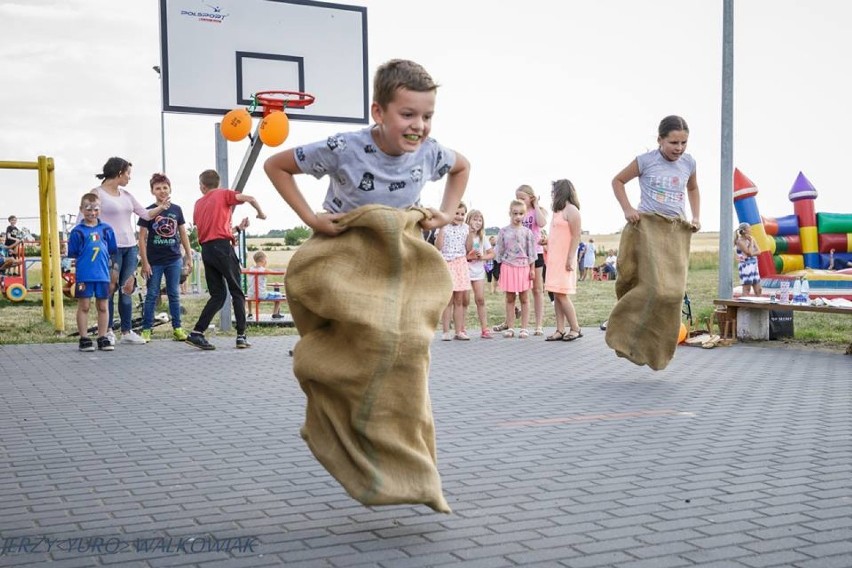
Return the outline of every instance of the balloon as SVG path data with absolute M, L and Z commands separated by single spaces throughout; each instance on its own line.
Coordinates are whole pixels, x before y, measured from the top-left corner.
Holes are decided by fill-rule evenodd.
M 262 142 L 268 146 L 278 146 L 286 140 L 289 134 L 289 120 L 284 112 L 275 110 L 264 117 L 259 128 L 259 136 Z
M 682 322 L 681 321 L 680 328 L 678 338 L 678 344 L 682 343 L 686 340 L 688 333 L 686 325 Z
M 220 129 L 224 138 L 227 140 L 235 142 L 243 139 L 250 133 L 252 122 L 251 116 L 245 108 L 238 108 L 232 110 L 225 115 L 221 123 Z

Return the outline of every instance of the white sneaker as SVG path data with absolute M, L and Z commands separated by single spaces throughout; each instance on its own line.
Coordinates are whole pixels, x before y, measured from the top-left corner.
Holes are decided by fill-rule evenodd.
M 142 337 L 131 330 L 131 331 L 126 334 L 122 334 L 121 341 L 122 344 L 133 344 L 142 345 L 146 343 Z
M 109 340 L 110 344 L 114 346 L 116 343 L 116 337 L 113 330 L 109 329 L 106 334 L 105 337 Z

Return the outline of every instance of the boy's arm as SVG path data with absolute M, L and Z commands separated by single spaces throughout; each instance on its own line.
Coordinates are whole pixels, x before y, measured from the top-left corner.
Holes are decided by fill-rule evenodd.
M 152 272 L 147 256 L 147 243 L 148 229 L 144 226 L 140 226 L 139 229 L 138 243 L 139 255 L 141 263 L 141 271 L 143 278 L 147 278 L 151 276 Z
M 257 214 L 256 217 L 262 220 L 267 218 L 263 212 L 259 204 L 255 198 L 251 196 L 241 193 L 236 193 L 236 200 L 240 203 L 248 203 L 256 210 Z
M 190 245 L 188 235 L 184 224 L 180 224 L 179 227 L 180 240 L 185 253 L 184 258 L 184 264 L 191 270 L 193 265 L 192 258 L 192 251 Z
M 424 219 L 420 223 L 421 228 L 430 229 L 444 226 L 451 222 L 466 189 L 470 173 L 470 165 L 467 159 L 459 153 L 456 153 L 456 159 L 452 168 L 449 172 L 440 209 L 440 212 L 430 208 L 433 214 L 433 218 L 428 220 Z
M 306 225 L 311 228 L 314 232 L 334 236 L 346 230 L 346 228 L 333 222 L 342 214 L 324 214 L 318 215 L 312 210 L 295 182 L 294 176 L 303 173 L 298 166 L 295 159 L 295 153 L 293 149 L 289 149 L 269 157 L 264 164 L 264 170 L 275 188 L 284 200 Z

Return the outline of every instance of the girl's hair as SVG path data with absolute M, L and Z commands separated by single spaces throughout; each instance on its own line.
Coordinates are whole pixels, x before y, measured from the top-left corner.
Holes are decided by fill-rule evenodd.
M 478 216 L 482 221 L 482 225 L 476 233 L 480 243 L 484 243 L 485 234 L 484 227 L 484 217 L 480 211 L 475 209 L 471 209 L 467 215 L 465 222 L 470 226 L 471 220 L 474 216 Z
M 150 182 L 150 186 L 152 190 L 155 184 L 164 183 L 170 187 L 171 185 L 169 178 L 164 174 L 160 173 L 156 173 L 151 176 Z
M 567 203 L 571 203 L 579 210 L 580 206 L 576 190 L 572 183 L 566 179 L 555 180 L 552 185 L 553 189 L 552 194 L 552 208 L 554 212 L 562 211 L 566 207 Z
M 113 179 L 124 173 L 132 164 L 128 161 L 119 157 L 112 157 L 107 160 L 102 169 L 102 173 L 96 175 L 97 178 L 103 180 Z
M 526 194 L 531 197 L 534 197 L 535 194 L 533 189 L 530 185 L 523 184 L 517 188 L 515 193 L 517 194 L 517 192 L 522 192 Z
M 745 232 L 750 226 L 748 223 L 740 223 L 737 228 L 735 232 L 734 239 L 736 240 L 739 236 L 744 236 Z
M 668 134 L 674 131 L 682 131 L 689 132 L 689 128 L 686 122 L 682 117 L 675 115 L 671 115 L 662 119 L 658 128 L 658 134 L 660 138 L 666 138 Z
M 511 213 L 513 208 L 517 206 L 520 206 L 526 213 L 526 206 L 524 202 L 520 200 L 516 199 L 515 199 L 510 202 L 510 205 L 509 212 L 511 216 Z
M 417 92 L 425 92 L 436 91 L 439 86 L 422 66 L 410 60 L 394 59 L 381 65 L 377 70 L 374 77 L 373 92 L 373 101 L 384 109 L 394 100 L 397 90 L 402 89 Z

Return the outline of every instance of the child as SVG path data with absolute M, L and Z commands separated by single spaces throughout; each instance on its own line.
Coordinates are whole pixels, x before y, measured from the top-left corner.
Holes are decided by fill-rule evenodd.
M 215 346 L 207 341 L 204 334 L 216 313 L 222 308 L 226 300 L 226 291 L 231 293 L 237 333 L 236 348 L 241 349 L 251 347 L 246 337 L 246 312 L 245 297 L 241 283 L 241 266 L 233 247 L 232 216 L 233 207 L 247 202 L 257 211 L 257 218 L 264 220 L 266 216 L 255 198 L 232 190 L 219 188 L 220 178 L 216 170 L 206 170 L 199 175 L 199 188 L 203 195 L 195 204 L 193 218 L 197 228 L 206 281 L 210 297 L 186 342 L 203 350 L 214 350 Z
M 267 291 L 266 275 L 247 275 L 248 289 L 245 299 L 252 300 L 256 299 L 269 300 L 283 299 L 283 294 L 279 291 Z M 257 272 L 264 272 L 267 270 L 268 258 L 265 252 L 261 251 L 256 251 L 253 256 L 255 265 L 250 270 Z M 280 312 L 281 301 L 274 301 L 272 319 L 280 319 L 284 317 Z M 251 318 L 253 314 L 249 313 L 247 317 Z
M 760 251 L 756 241 L 750 232 L 750 225 L 747 223 L 741 223 L 738 227 L 735 236 L 735 242 L 738 261 L 738 270 L 742 283 L 742 295 L 747 296 L 751 295 L 762 296 L 761 279 L 758 268 L 757 257 Z
M 306 421 L 301 433 L 320 462 L 362 503 L 421 502 L 445 513 L 450 510 L 439 490 L 423 491 L 438 484 L 433 418 L 429 400 L 417 393 L 427 393 L 430 336 L 442 308 L 439 299 L 450 286 L 446 273 L 430 282 L 414 279 L 405 285 L 405 296 L 421 298 L 416 312 L 388 305 L 388 317 L 383 320 L 345 314 L 333 322 L 310 311 L 290 310 L 302 337 L 294 353 L 294 372 L 308 396 Z M 395 59 L 382 64 L 375 73 L 371 109 L 373 126 L 275 154 L 263 166 L 276 190 L 314 234 L 306 244 L 325 250 L 330 237 L 341 240 L 350 251 L 371 246 L 361 238 L 369 232 L 360 227 L 345 235 L 348 227 L 336 220 L 354 218 L 360 210 L 368 218 L 416 219 L 417 215 L 383 211 L 375 206 L 406 209 L 419 204 L 424 184 L 447 177 L 439 211 L 428 207 L 418 226 L 427 231 L 450 224 L 466 189 L 470 168 L 463 155 L 441 145 L 430 136 L 438 86 L 423 67 L 411 61 Z M 396 287 L 400 281 L 397 269 L 405 274 L 422 274 L 424 263 L 432 270 L 444 270 L 439 254 L 420 239 L 409 243 L 410 231 L 398 225 L 384 233 L 397 251 L 411 253 L 390 271 L 385 261 L 370 276 L 379 286 Z M 353 416 L 364 416 L 359 409 L 369 405 L 372 414 L 384 423 L 397 418 L 393 443 L 375 440 L 379 431 L 360 422 L 356 433 L 349 425 L 350 421 L 336 418 L 344 414 L 325 411 L 345 399 Z M 351 353 L 351 346 L 365 335 L 377 341 L 331 381 L 331 371 L 312 364 L 320 351 Z M 329 179 L 322 212 L 316 214 L 295 183 L 293 176 L 304 173 Z M 378 476 L 363 476 L 370 491 L 366 496 L 352 468 L 341 469 L 340 463 L 377 464 Z M 361 259 L 327 246 L 326 270 L 350 266 Z M 335 281 L 318 277 L 321 285 L 313 290 L 318 297 L 335 295 Z M 392 342 L 404 341 L 406 352 L 404 363 L 400 355 L 384 352 Z M 319 377 L 341 387 L 329 389 L 328 396 L 313 388 Z M 383 377 L 382 395 L 374 398 L 371 383 L 377 375 Z M 410 489 L 392 497 L 386 488 L 398 481 Z M 357 333 L 358 337 L 325 333 L 331 328 Z M 375 248 L 363 252 L 368 257 L 380 256 L 381 251 Z M 378 375 L 372 364 L 381 356 L 382 372 Z M 357 389 L 363 388 L 364 397 L 346 398 Z M 294 303 L 304 300 L 288 291 L 288 300 Z M 301 252 L 312 247 L 305 246 L 290 260 L 293 267 Z M 386 395 L 406 391 L 398 400 Z M 288 285 L 300 276 L 289 272 Z M 382 408 L 383 402 L 392 400 L 395 405 Z M 416 449 L 408 442 L 421 439 Z M 347 269 L 348 274 L 357 275 L 357 269 Z M 319 329 L 314 322 L 328 322 Z M 369 457 L 358 449 L 368 448 Z
M 117 250 L 115 235 L 111 227 L 99 220 L 100 201 L 96 194 L 88 193 L 81 198 L 80 211 L 83 220 L 71 230 L 68 240 L 68 257 L 76 259 L 76 272 L 75 295 L 78 301 L 76 319 L 80 337 L 79 344 L 79 351 L 90 352 L 95 350 L 92 340 L 88 336 L 88 316 L 92 297 L 96 297 L 97 321 L 97 349 L 103 351 L 113 351 L 114 347 L 106 336 L 109 323 L 108 305 L 111 283 L 111 267 L 110 258 Z
M 448 304 L 442 315 L 443 341 L 449 341 L 453 339 L 466 341 L 470 339 L 465 330 L 466 308 L 465 295 L 471 284 L 468 266 L 467 258 L 473 247 L 473 237 L 468 225 L 464 223 L 467 208 L 464 203 L 460 203 L 452 223 L 442 228 L 437 234 L 435 245 L 440 251 L 447 264 L 453 283 L 453 292 Z M 455 331 L 454 337 L 450 332 L 450 319 L 451 315 Z
M 182 209 L 170 201 L 172 192 L 169 178 L 163 174 L 157 173 L 151 177 L 149 184 L 156 201 L 148 209 L 162 208 L 166 203 L 170 203 L 169 207 L 164 209 L 150 220 L 140 218 L 137 223 L 139 230 L 138 241 L 142 275 L 147 281 L 147 290 L 143 309 L 142 338 L 146 343 L 150 341 L 155 305 L 160 295 L 162 279 L 165 275 L 166 290 L 173 329 L 173 337 L 175 341 L 186 341 L 187 335 L 181 326 L 180 283 L 185 257 L 187 266 L 191 269 L 191 250 Z M 186 253 L 183 259 L 181 249 Z
M 691 234 L 700 230 L 700 199 L 694 158 L 685 152 L 689 136 L 689 128 L 683 118 L 672 115 L 663 118 L 658 127 L 658 148 L 638 156 L 612 180 L 612 188 L 628 223 L 621 234 L 619 265 L 620 278 L 616 282 L 617 301 L 608 320 L 606 342 L 617 354 L 639 365 L 646 364 L 654 370 L 665 368 L 674 355 L 681 322 L 682 301 L 686 286 Z M 638 178 L 640 197 L 638 208 L 634 208 L 627 197 L 625 185 L 634 178 Z M 688 199 L 693 220 L 687 223 L 685 203 Z
M 612 180 L 612 185 L 616 198 L 621 206 L 626 220 L 630 223 L 640 223 L 640 213 L 656 213 L 669 217 L 686 218 L 684 197 L 688 198 L 692 215 L 693 232 L 700 231 L 700 198 L 696 174 L 696 163 L 693 157 L 685 152 L 689 135 L 689 129 L 684 119 L 678 116 L 671 115 L 664 118 L 660 123 L 658 129 L 658 140 L 659 148 L 638 156 Z M 627 197 L 625 185 L 634 178 L 638 178 L 641 191 L 638 209 L 633 207 Z
M 583 337 L 574 306 L 569 296 L 576 294 L 578 263 L 576 250 L 580 241 L 581 231 L 581 221 L 578 198 L 573 184 L 568 180 L 562 179 L 553 183 L 552 196 L 554 214 L 551 221 L 545 289 L 554 294 L 554 306 L 556 322 L 556 331 L 544 340 L 549 341 L 572 341 Z
M 9 224 L 5 232 L 5 237 L 4 244 L 7 251 L 7 256 L 13 261 L 7 265 L 9 275 L 21 273 L 17 268 L 18 245 L 23 241 L 23 232 L 17 226 L 17 217 L 11 214 L 8 218 Z
M 535 248 L 536 252 L 535 263 L 535 277 L 533 283 L 532 292 L 535 321 L 534 335 L 539 336 L 544 335 L 542 326 L 544 314 L 543 303 L 544 263 L 544 252 L 541 232 L 547 222 L 547 211 L 540 203 L 532 187 L 528 185 L 520 185 L 516 191 L 516 199 L 522 201 L 526 207 L 527 211 L 522 224 L 532 231 L 535 239 Z
M 503 337 L 508 338 L 514 337 L 515 312 L 514 307 L 516 294 L 521 302 L 521 327 L 518 338 L 525 339 L 530 335 L 527 329 L 529 314 L 529 303 L 528 292 L 532 287 L 536 274 L 535 264 L 537 256 L 536 249 L 536 239 L 532 231 L 523 225 L 523 221 L 526 216 L 526 207 L 521 200 L 512 200 L 510 204 L 510 224 L 499 231 L 496 244 L 495 259 L 501 263 L 499 287 L 506 293 L 506 328 L 503 332 Z
M 486 262 L 486 270 L 488 277 L 488 281 L 490 285 L 490 293 L 493 294 L 497 293 L 497 284 L 499 280 L 500 272 L 500 264 L 493 255 L 494 254 L 493 250 L 496 245 L 496 235 L 491 235 L 488 240 L 490 247 L 492 250 L 492 259 Z M 489 268 L 489 263 L 490 265 L 490 271 Z
M 597 253 L 593 238 L 590 238 L 584 252 L 582 263 L 582 275 L 581 280 L 593 280 L 593 270 L 595 266 L 596 258 Z
M 481 330 L 481 339 L 491 339 L 492 335 L 487 324 L 487 313 L 485 303 L 485 282 L 486 274 L 490 274 L 487 265 L 494 258 L 494 252 L 489 240 L 485 238 L 484 227 L 484 218 L 481 212 L 477 210 L 471 210 L 468 215 L 466 221 L 472 237 L 472 248 L 467 255 L 470 284 L 472 288 Z M 470 294 L 467 290 L 464 295 L 464 311 L 466 314 L 470 299 Z

